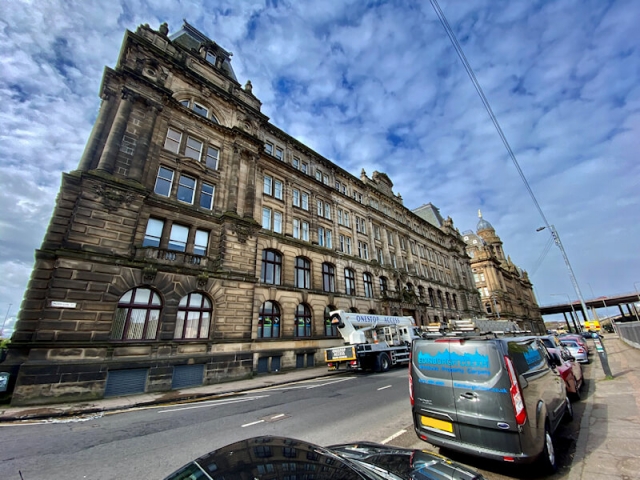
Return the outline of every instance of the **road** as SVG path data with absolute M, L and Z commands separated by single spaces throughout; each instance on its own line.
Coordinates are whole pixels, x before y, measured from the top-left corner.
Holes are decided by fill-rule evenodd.
M 415 448 L 436 449 L 418 440 L 412 428 L 406 368 L 379 374 L 346 374 L 256 390 L 240 395 L 199 402 L 134 410 L 87 419 L 74 419 L 0 426 L 0 476 L 3 480 L 100 479 L 129 478 L 161 479 L 184 464 L 205 453 L 238 440 L 261 435 L 276 435 L 292 437 L 322 445 L 365 440 Z M 575 404 L 576 418 L 571 424 L 563 425 L 556 442 L 561 465 L 560 473 L 549 478 L 565 478 L 583 407 L 579 402 Z M 461 462 L 481 470 L 488 479 L 524 478 L 521 472 L 474 458 L 458 456 L 450 452 L 441 452 Z

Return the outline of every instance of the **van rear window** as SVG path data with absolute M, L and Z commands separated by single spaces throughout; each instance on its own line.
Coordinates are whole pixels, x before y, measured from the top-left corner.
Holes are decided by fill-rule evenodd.
M 443 379 L 451 379 L 470 382 L 485 382 L 500 370 L 500 362 L 494 345 L 486 341 L 466 342 L 448 342 L 418 342 L 418 347 L 414 353 L 414 363 L 422 374 L 430 378 Z
M 530 371 L 545 368 L 547 363 L 546 352 L 544 352 L 538 342 L 531 340 L 533 341 L 522 342 L 514 341 L 508 343 L 508 350 L 509 354 L 512 359 L 514 366 L 519 374 L 525 374 Z

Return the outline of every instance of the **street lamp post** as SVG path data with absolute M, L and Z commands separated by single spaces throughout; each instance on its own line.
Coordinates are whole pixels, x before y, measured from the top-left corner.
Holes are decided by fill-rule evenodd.
M 570 263 L 563 246 L 559 236 L 554 226 L 547 223 L 545 218 L 546 225 L 538 228 L 536 231 L 541 231 L 547 228 L 550 230 L 554 241 L 560 250 L 568 270 L 569 274 L 571 280 L 575 291 L 580 301 L 584 316 L 586 320 L 590 320 L 588 310 L 585 303 L 581 292 Z M 580 324 L 580 320 L 578 318 L 578 324 Z
M 565 293 L 566 294 L 549 294 L 552 296 L 566 296 L 567 299 L 573 313 L 572 320 L 573 320 L 574 328 L 576 329 L 576 333 L 579 333 L 579 326 L 578 328 L 579 323 L 579 319 L 575 310 L 573 304 L 570 299 L 569 295 Z M 578 323 L 577 325 L 576 323 L 576 318 Z

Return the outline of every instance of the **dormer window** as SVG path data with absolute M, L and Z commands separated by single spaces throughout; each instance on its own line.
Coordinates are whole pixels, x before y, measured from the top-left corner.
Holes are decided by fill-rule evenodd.
M 209 114 L 209 112 L 207 108 L 195 102 L 193 104 L 193 111 L 202 116 L 206 118 L 208 118 Z
M 215 66 L 217 58 L 215 54 L 209 51 L 207 51 L 205 55 L 205 57 L 206 61 Z
M 208 119 L 217 124 L 219 124 L 218 119 L 211 112 L 210 114 L 210 109 L 192 99 L 183 99 L 185 100 L 180 100 L 180 104 L 185 107 L 190 109 L 194 112 L 203 117 Z

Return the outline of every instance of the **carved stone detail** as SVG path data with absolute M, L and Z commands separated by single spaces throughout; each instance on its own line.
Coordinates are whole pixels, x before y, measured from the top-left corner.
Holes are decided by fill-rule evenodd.
M 101 196 L 106 209 L 110 212 L 114 212 L 119 208 L 124 206 L 126 207 L 130 205 L 134 198 L 133 194 L 117 189 L 110 187 L 106 187 L 102 185 L 98 185 L 95 189 L 96 193 Z

